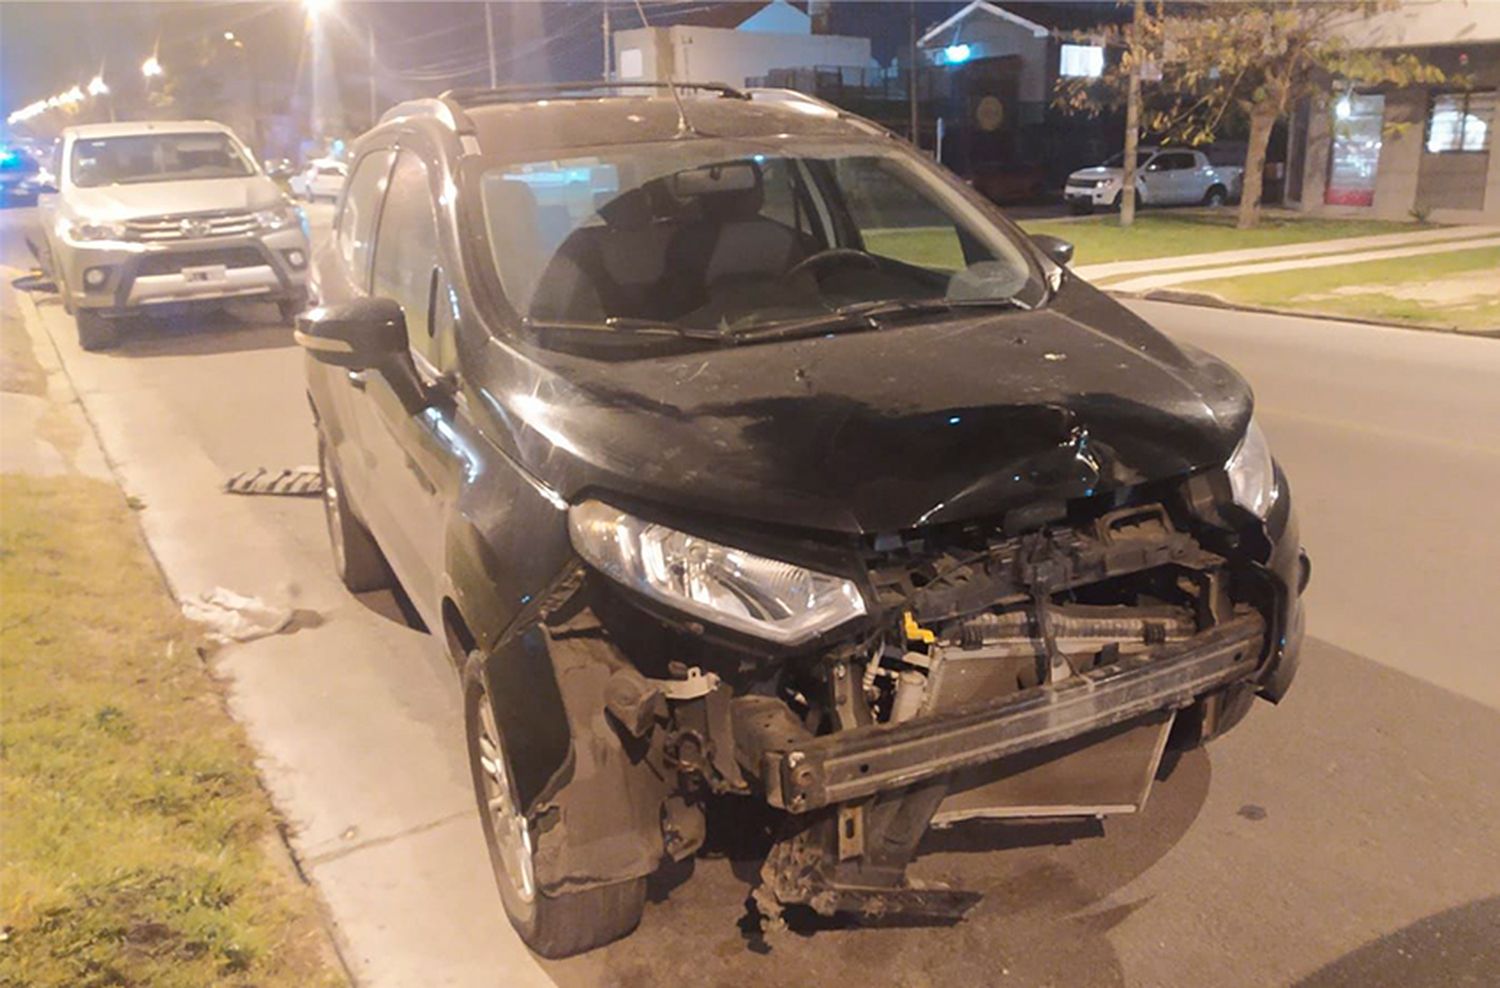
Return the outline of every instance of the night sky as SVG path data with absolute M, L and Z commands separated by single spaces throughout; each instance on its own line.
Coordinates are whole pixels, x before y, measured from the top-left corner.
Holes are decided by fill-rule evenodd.
M 269 79 L 298 73 L 306 55 L 304 17 L 300 4 L 283 0 L 252 2 L 18 2 L 0 3 L 0 107 L 6 112 L 89 80 L 100 68 L 111 87 L 140 85 L 140 64 L 157 45 L 169 71 L 175 47 L 232 31 L 244 44 L 242 51 L 256 75 Z M 431 94 L 452 86 L 484 84 L 488 78 L 482 4 L 456 2 L 339 2 L 332 17 L 334 58 L 363 76 L 369 26 L 375 30 L 382 96 L 391 101 L 413 95 Z M 600 77 L 602 57 L 601 6 L 599 2 L 557 0 L 541 3 L 494 3 L 501 82 L 557 81 Z M 906 43 L 908 6 L 905 0 L 886 2 L 837 2 L 832 9 L 833 32 L 870 36 L 875 57 L 886 63 Z M 663 24 L 709 5 L 705 0 L 645 4 L 649 18 Z M 925 28 L 963 6 L 960 2 L 920 2 L 917 20 Z M 615 29 L 638 25 L 633 3 L 616 0 L 610 5 Z

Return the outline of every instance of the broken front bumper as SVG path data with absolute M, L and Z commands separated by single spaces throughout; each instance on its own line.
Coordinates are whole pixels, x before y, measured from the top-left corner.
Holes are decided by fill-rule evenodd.
M 1247 613 L 1148 656 L 1131 657 L 1114 664 L 968 708 L 893 724 L 872 725 L 809 739 L 785 750 L 764 753 L 761 776 L 769 803 L 790 812 L 803 813 L 919 784 L 934 777 L 1095 732 L 1153 712 L 1180 709 L 1207 693 L 1255 675 L 1265 648 L 1265 622 L 1257 613 Z

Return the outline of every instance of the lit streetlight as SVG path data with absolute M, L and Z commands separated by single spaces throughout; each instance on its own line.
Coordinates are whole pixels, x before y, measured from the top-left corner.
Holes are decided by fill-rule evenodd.
M 95 75 L 88 84 L 87 89 L 87 93 L 92 96 L 99 96 L 106 95 L 110 92 L 109 88 L 105 83 L 101 75 Z
M 335 0 L 303 0 L 303 4 L 304 8 L 310 17 L 314 19 L 331 10 L 335 5 Z
M 153 54 L 142 63 L 141 70 L 144 75 L 147 79 L 161 76 L 164 72 L 163 68 L 156 55 Z

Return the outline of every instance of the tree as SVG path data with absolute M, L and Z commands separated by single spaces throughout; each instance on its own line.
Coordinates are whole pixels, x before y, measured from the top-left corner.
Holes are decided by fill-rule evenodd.
M 1143 58 L 1159 61 L 1163 77 L 1147 98 L 1145 129 L 1165 139 L 1196 146 L 1213 140 L 1230 121 L 1249 124 L 1243 187 L 1237 225 L 1243 229 L 1258 224 L 1267 146 L 1274 126 L 1306 99 L 1325 106 L 1335 81 L 1348 86 L 1442 82 L 1445 74 L 1410 54 L 1391 54 L 1355 47 L 1350 38 L 1367 18 L 1395 8 L 1396 0 L 1218 0 L 1191 4 L 1157 4 L 1136 22 L 1134 43 L 1125 56 L 1097 81 L 1059 80 L 1058 102 L 1070 111 L 1095 111 L 1104 105 L 1116 105 L 1129 88 L 1132 68 Z M 1113 27 L 1105 31 L 1108 44 L 1122 44 L 1123 30 Z

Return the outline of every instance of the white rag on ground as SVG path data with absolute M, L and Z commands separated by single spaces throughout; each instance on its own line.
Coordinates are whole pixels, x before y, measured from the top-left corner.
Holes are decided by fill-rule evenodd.
M 241 595 L 220 586 L 182 602 L 181 611 L 187 619 L 209 626 L 212 630 L 207 637 L 212 641 L 223 643 L 234 641 L 243 642 L 278 633 L 291 623 L 293 616 L 292 610 L 274 607 L 257 598 Z

